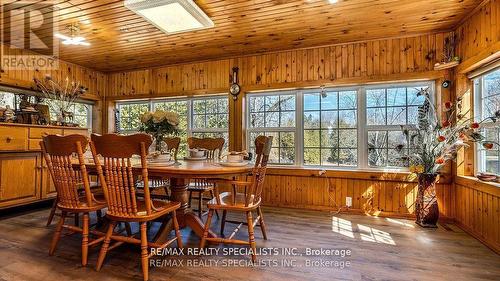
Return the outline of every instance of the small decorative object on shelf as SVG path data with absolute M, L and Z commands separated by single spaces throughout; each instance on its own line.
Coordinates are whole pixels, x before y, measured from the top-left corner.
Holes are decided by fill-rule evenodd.
M 396 149 L 400 154 L 400 159 L 409 164 L 409 171 L 418 175 L 418 187 L 417 198 L 415 203 L 416 223 L 423 227 L 436 227 L 439 216 L 439 209 L 436 196 L 435 185 L 439 177 L 439 172 L 448 161 L 456 159 L 458 151 L 464 147 L 468 147 L 471 142 L 481 143 L 488 150 L 500 144 L 485 139 L 480 130 L 482 123 L 487 121 L 496 122 L 500 119 L 500 111 L 496 111 L 495 115 L 478 122 L 474 122 L 473 118 L 465 118 L 466 114 L 462 113 L 462 98 L 457 99 L 456 104 L 450 101 L 443 103 L 443 109 L 446 114 L 444 120 L 440 120 L 437 111 L 429 97 L 429 88 L 419 90 L 417 95 L 425 98 L 424 102 L 418 109 L 417 125 L 401 126 L 405 137 L 405 143 L 397 145 Z
M 71 112 L 71 108 L 75 103 L 76 100 L 86 93 L 88 89 L 79 83 L 74 81 L 70 82 L 67 77 L 63 83 L 54 80 L 50 75 L 46 75 L 44 79 L 40 80 L 36 78 L 33 79 L 38 90 L 42 92 L 45 98 L 51 99 L 54 102 L 48 103 L 52 111 L 57 113 L 57 125 L 71 126 L 75 126 L 73 119 L 73 113 Z
M 15 117 L 15 113 L 13 109 L 9 106 L 11 105 L 6 105 L 6 106 L 5 110 L 3 114 L 4 122 L 6 122 L 10 123 L 14 122 Z
M 165 136 L 170 135 L 178 135 L 179 116 L 178 113 L 159 110 L 154 112 L 146 112 L 140 117 L 141 121 L 141 125 L 139 130 L 146 133 L 151 135 L 155 141 L 155 148 L 156 152 L 162 153 L 167 149 L 163 147 L 164 142 L 162 141 Z
M 445 39 L 443 53 L 443 57 L 442 61 L 435 64 L 434 67 L 435 70 L 442 70 L 452 68 L 456 66 L 460 63 L 460 57 L 456 56 L 455 55 L 455 50 L 457 43 L 457 38 L 455 34 L 451 35 Z
M 495 174 L 482 172 L 480 174 L 479 172 L 476 176 L 479 180 L 489 182 L 495 182 L 500 183 L 500 177 Z

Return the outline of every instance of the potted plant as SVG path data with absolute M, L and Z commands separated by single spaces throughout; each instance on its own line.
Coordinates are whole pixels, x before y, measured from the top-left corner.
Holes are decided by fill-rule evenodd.
M 158 110 L 154 112 L 146 112 L 140 117 L 141 123 L 139 130 L 146 133 L 150 134 L 154 138 L 155 142 L 155 151 L 160 154 L 164 153 L 164 149 L 162 149 L 162 143 L 163 138 L 167 135 L 178 135 L 179 115 L 174 112 L 165 111 L 161 110 Z
M 400 154 L 400 158 L 408 163 L 410 172 L 417 174 L 418 180 L 418 187 L 417 198 L 415 203 L 416 223 L 423 227 L 435 227 L 439 216 L 439 209 L 436 196 L 435 185 L 438 179 L 440 170 L 451 160 L 455 160 L 460 149 L 464 147 L 468 147 L 471 142 L 479 143 L 487 149 L 492 149 L 497 143 L 485 139 L 481 132 L 481 123 L 488 121 L 496 122 L 500 117 L 500 111 L 496 112 L 495 116 L 489 117 L 479 122 L 474 122 L 473 118 L 465 118 L 466 114 L 461 113 L 462 99 L 458 98 L 455 105 L 451 100 L 444 103 L 443 108 L 446 114 L 444 120 L 440 120 L 438 113 L 429 96 L 429 88 L 419 90 L 417 95 L 426 97 L 424 103 L 419 107 L 417 125 L 401 126 L 407 143 L 398 145 L 396 149 Z

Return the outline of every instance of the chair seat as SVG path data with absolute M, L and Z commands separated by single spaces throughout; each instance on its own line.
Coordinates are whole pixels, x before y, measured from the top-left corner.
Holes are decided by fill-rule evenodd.
M 217 203 L 217 198 L 212 198 L 207 204 L 208 209 L 218 209 L 235 210 L 239 210 L 244 211 L 256 209 L 260 204 L 260 200 L 256 203 L 245 206 L 245 194 L 241 193 L 237 193 L 233 196 L 233 192 L 224 192 L 219 195 L 220 200 L 220 204 Z M 253 200 L 253 194 L 252 197 Z
M 107 203 L 106 202 L 103 194 L 101 193 L 96 193 L 95 192 L 94 197 L 98 202 L 94 202 L 92 206 L 88 206 L 86 196 L 84 195 L 79 196 L 79 205 L 76 207 L 66 206 L 62 205 L 60 202 L 56 205 L 63 211 L 70 212 L 90 212 L 100 210 L 107 207 Z
M 106 215 L 108 217 L 112 220 L 118 221 L 131 222 L 139 222 L 150 221 L 158 218 L 167 214 L 180 207 L 180 203 L 178 202 L 158 200 L 151 200 L 153 205 L 156 209 L 156 211 L 152 210 L 152 214 L 147 215 L 145 201 L 143 200 L 137 200 L 137 211 L 136 215 L 128 216 L 130 215 L 123 215 L 113 214 L 108 211 Z

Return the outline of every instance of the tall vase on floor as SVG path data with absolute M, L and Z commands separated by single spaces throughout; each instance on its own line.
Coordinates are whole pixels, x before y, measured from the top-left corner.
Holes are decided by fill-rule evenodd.
M 438 178 L 438 174 L 434 173 L 422 173 L 418 175 L 418 187 L 417 196 L 415 204 L 416 223 L 422 227 L 429 228 L 436 228 L 439 217 L 439 208 L 436 195 L 436 191 L 435 186 Z
M 439 209 L 436 194 L 435 185 L 439 174 L 449 161 L 455 160 L 461 149 L 470 147 L 470 143 L 476 143 L 486 149 L 493 149 L 499 146 L 497 142 L 487 140 L 481 129 L 483 122 L 496 123 L 500 118 L 500 110 L 494 113 L 494 115 L 477 122 L 471 117 L 467 117 L 467 113 L 462 113 L 462 97 L 458 98 L 455 104 L 449 100 L 442 105 L 443 112 L 437 112 L 434 102 L 430 97 L 430 88 L 423 88 L 416 92 L 416 97 L 422 97 L 422 104 L 418 106 L 417 118 L 415 124 L 402 126 L 402 132 L 404 136 L 395 148 L 400 155 L 400 159 L 404 164 L 409 166 L 409 171 L 418 178 L 418 189 L 415 207 L 416 224 L 422 227 L 436 227 L 439 216 Z

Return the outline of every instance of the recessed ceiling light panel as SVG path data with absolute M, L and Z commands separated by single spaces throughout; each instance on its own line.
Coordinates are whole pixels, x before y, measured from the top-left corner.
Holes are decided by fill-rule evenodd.
M 213 27 L 214 25 L 213 21 L 191 0 L 125 0 L 125 7 L 144 18 L 149 22 L 164 32 L 168 34 L 178 33 Z

